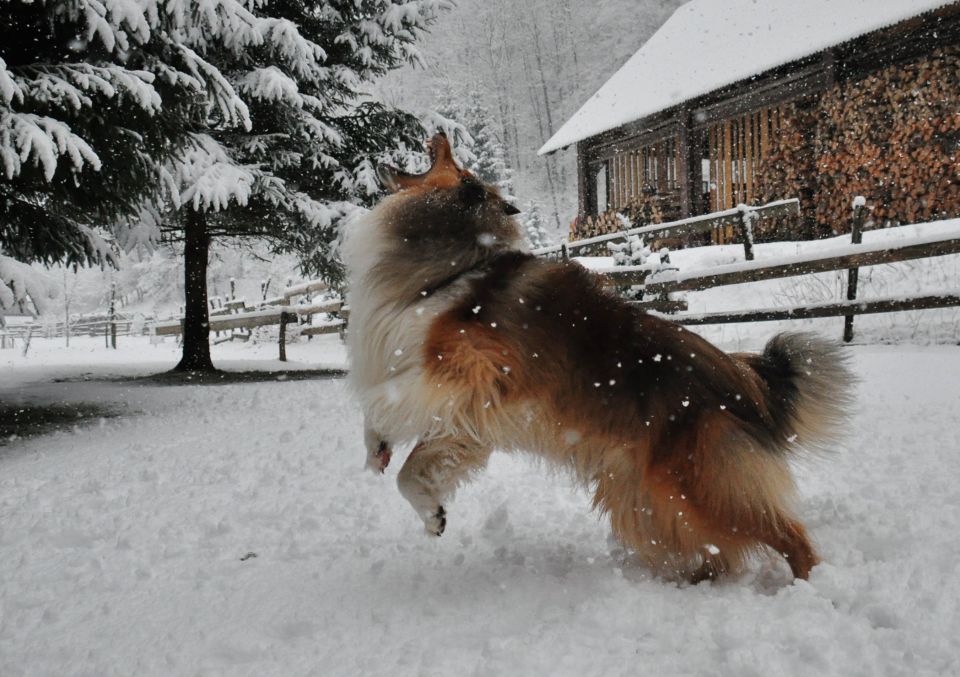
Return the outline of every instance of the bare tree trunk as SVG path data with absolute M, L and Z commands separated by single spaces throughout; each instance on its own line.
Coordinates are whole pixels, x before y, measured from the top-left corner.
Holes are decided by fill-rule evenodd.
M 553 123 L 549 90 L 544 73 L 540 33 L 537 23 L 536 17 L 531 14 L 530 21 L 534 39 L 533 41 L 534 51 L 543 100 L 544 112 L 546 119 L 546 132 L 537 110 L 541 134 L 541 143 L 545 143 L 549 135 L 556 131 Z M 548 185 L 553 205 L 554 218 L 557 229 L 561 227 L 557 194 L 556 180 L 554 176 L 554 169 L 551 156 L 546 156 L 545 161 Z
M 188 208 L 186 220 L 184 256 L 185 306 L 183 332 L 182 359 L 174 369 L 176 371 L 215 371 L 210 355 L 209 332 L 209 321 L 207 295 L 207 272 L 210 238 L 207 228 L 206 214 Z
M 67 270 L 65 267 L 63 271 L 64 287 L 64 323 L 65 345 L 69 348 L 71 335 L 70 320 L 70 306 L 72 295 L 67 285 L 68 275 Z

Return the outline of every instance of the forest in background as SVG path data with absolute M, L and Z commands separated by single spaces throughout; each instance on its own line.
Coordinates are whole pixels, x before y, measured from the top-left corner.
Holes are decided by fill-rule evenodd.
M 423 66 L 407 66 L 390 73 L 377 84 L 377 95 L 389 104 L 414 110 L 436 107 L 449 99 L 479 99 L 491 114 L 490 126 L 502 145 L 520 206 L 533 201 L 541 207 L 547 224 L 556 236 L 565 236 L 577 209 L 576 158 L 573 149 L 542 158 L 536 154 L 541 145 L 657 30 L 684 0 L 613 0 L 602 3 L 580 3 L 569 0 L 458 0 L 454 9 L 442 14 L 419 45 Z

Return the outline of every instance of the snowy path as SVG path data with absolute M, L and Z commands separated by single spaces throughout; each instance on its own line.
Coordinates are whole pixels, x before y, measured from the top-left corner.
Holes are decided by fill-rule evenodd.
M 680 589 L 610 556 L 607 531 L 568 480 L 522 459 L 496 455 L 487 474 L 457 496 L 445 536 L 431 540 L 394 488 L 395 466 L 382 478 L 361 471 L 360 419 L 340 380 L 183 387 L 88 383 L 20 386 L 18 396 L 36 400 L 77 399 L 126 405 L 139 414 L 0 446 L 0 675 L 612 675 L 957 675 L 960 666 L 960 347 L 854 347 L 856 368 L 864 380 L 852 438 L 837 455 L 802 467 L 802 513 L 825 557 L 808 583 L 789 584 L 784 565 L 759 563 L 742 579 Z

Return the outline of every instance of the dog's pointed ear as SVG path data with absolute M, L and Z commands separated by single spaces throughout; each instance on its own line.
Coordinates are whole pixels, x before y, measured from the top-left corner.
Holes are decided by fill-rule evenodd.
M 521 210 L 514 205 L 506 201 L 502 201 L 502 206 L 504 214 L 511 216 L 521 213 Z
M 459 182 L 460 170 L 454 159 L 451 146 L 445 134 L 440 132 L 426 142 L 426 146 L 432 162 L 431 168 L 427 172 L 420 174 L 408 174 L 389 166 L 379 166 L 378 171 L 379 177 L 384 186 L 391 192 L 395 192 L 420 186 L 426 186 L 435 188 L 444 187 L 453 187 Z
M 459 167 L 456 164 L 450 144 L 447 135 L 441 131 L 428 140 L 426 144 L 432 163 L 430 172 L 448 170 L 459 171 Z
M 389 192 L 394 193 L 405 189 L 414 187 L 422 183 L 424 175 L 415 175 L 406 173 L 388 165 L 382 165 L 377 168 L 378 178 L 382 184 Z

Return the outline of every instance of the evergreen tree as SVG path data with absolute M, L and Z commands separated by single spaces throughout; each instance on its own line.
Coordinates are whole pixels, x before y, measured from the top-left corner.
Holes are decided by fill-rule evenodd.
M 305 269 L 335 280 L 339 274 L 334 253 L 339 223 L 360 204 L 369 203 L 378 193 L 375 168 L 380 161 L 408 167 L 424 133 L 416 119 L 366 98 L 367 83 L 392 68 L 418 59 L 414 43 L 447 0 L 332 0 L 311 2 L 227 0 L 70 0 L 41 3 L 0 0 L 0 255 L 23 261 L 86 263 L 112 258 L 112 245 L 131 246 L 159 237 L 160 230 L 184 241 L 186 304 L 183 369 L 212 369 L 207 341 L 206 264 L 211 236 L 268 236 L 278 249 L 306 252 Z M 109 226 L 115 237 L 112 244 L 99 235 L 97 226 Z
M 164 230 L 184 241 L 186 306 L 182 360 L 177 368 L 188 371 L 213 369 L 209 353 L 206 289 L 206 268 L 211 238 L 242 236 L 268 239 L 278 252 L 295 251 L 303 254 L 303 270 L 337 282 L 342 275 L 334 252 L 340 224 L 361 205 L 370 204 L 380 193 L 375 167 L 382 162 L 407 166 L 425 134 L 417 118 L 368 99 L 363 89 L 376 77 L 417 57 L 413 43 L 444 3 L 440 0 L 330 0 L 316 3 L 274 2 L 255 7 L 256 18 L 275 39 L 275 44 L 210 54 L 209 58 L 249 106 L 250 126 L 243 128 L 224 124 L 220 118 L 211 115 L 189 156 L 170 167 L 180 194 L 174 211 L 163 219 Z
M 528 202 L 522 213 L 518 217 L 522 223 L 525 235 L 532 249 L 536 249 L 548 246 L 553 243 L 553 239 L 549 234 L 546 223 L 539 205 L 533 202 Z
M 506 161 L 506 152 L 502 141 L 495 131 L 495 120 L 489 109 L 482 101 L 481 95 L 476 89 L 462 94 L 449 94 L 444 97 L 438 107 L 440 113 L 460 124 L 466 133 L 456 140 L 468 148 L 470 154 L 463 164 L 483 182 L 497 186 L 506 199 L 513 199 L 512 173 Z
M 135 223 L 144 201 L 173 186 L 163 164 L 184 150 L 197 121 L 211 111 L 230 124 L 250 124 L 246 106 L 223 76 L 199 54 L 237 43 L 236 27 L 245 23 L 249 14 L 242 3 L 223 0 L 214 11 L 202 11 L 198 3 L 188 1 L 79 0 L 38 2 L 0 0 L 0 259 L 9 261 L 81 264 L 114 260 L 115 245 L 124 245 L 135 231 L 117 228 L 113 244 L 103 237 L 103 227 L 125 222 Z M 9 290 L 16 282 L 8 275 L 4 283 Z M 263 39 L 249 34 L 246 43 Z M 14 289 L 16 296 L 30 290 Z

